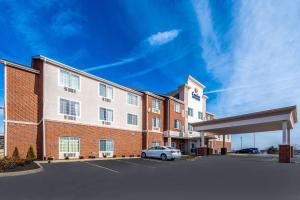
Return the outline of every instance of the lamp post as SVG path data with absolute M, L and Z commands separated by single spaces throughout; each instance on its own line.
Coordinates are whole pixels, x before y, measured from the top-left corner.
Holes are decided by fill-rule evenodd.
M 253 133 L 254 146 L 255 149 L 256 143 L 255 133 Z
M 242 135 L 240 139 L 241 139 L 241 150 L 242 148 L 242 144 L 243 146 L 242 141 Z

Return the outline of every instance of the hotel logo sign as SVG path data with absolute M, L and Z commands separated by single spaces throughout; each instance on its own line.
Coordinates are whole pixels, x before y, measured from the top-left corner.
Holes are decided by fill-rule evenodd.
M 198 93 L 198 89 L 196 87 L 192 93 L 192 98 L 196 99 L 196 100 L 200 101 L 200 97 Z

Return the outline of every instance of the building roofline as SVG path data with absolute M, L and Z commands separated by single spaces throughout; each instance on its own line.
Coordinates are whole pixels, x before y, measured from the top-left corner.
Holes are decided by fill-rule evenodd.
M 10 61 L 9 61 L 5 59 L 0 59 L 0 63 L 2 63 L 6 66 L 9 65 L 9 66 L 17 68 L 23 70 L 31 72 L 36 74 L 40 74 L 40 71 L 38 70 L 36 70 L 28 66 L 17 63 Z
M 74 72 L 87 77 L 98 81 L 103 82 L 107 84 L 123 90 L 134 93 L 138 95 L 142 96 L 142 93 L 138 91 L 121 85 L 110 81 L 99 77 L 75 68 L 57 61 L 50 58 L 46 57 L 42 55 L 32 56 L 33 59 L 40 59 L 44 61 L 55 65 L 63 68 Z
M 201 83 L 193 77 L 190 75 L 189 75 L 187 79 L 192 81 L 198 85 L 199 86 L 203 88 L 204 89 L 207 87 Z

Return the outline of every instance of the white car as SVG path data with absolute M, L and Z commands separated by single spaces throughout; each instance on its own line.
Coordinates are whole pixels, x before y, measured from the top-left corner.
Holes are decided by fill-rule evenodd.
M 169 160 L 167 159 L 173 160 L 179 158 L 181 158 L 181 151 L 172 147 L 161 146 L 157 146 L 149 149 L 143 150 L 142 149 L 141 156 L 143 158 L 159 158 L 162 160 Z

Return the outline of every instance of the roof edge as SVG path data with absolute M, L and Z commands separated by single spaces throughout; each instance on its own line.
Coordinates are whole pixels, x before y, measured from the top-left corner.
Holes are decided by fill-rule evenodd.
M 66 69 L 77 73 L 83 76 L 85 76 L 89 78 L 91 78 L 98 81 L 103 82 L 110 85 L 126 91 L 134 93 L 138 95 L 142 96 L 142 93 L 136 90 L 121 85 L 105 79 L 99 77 L 83 71 L 70 66 L 55 60 L 44 56 L 42 55 L 32 56 L 33 59 L 40 59 L 46 62 L 48 62 L 55 65 Z
M 5 67 L 6 66 L 9 65 L 9 66 L 17 68 L 23 70 L 31 72 L 36 74 L 40 74 L 40 71 L 32 68 L 28 66 L 17 63 L 4 59 L 0 59 L 0 63 L 3 63 Z

